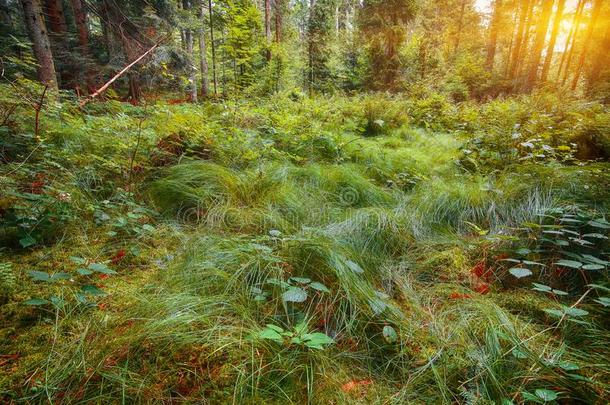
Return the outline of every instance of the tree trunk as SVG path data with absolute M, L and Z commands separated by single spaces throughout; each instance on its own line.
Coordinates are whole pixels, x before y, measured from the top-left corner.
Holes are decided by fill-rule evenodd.
M 71 0 L 71 4 L 75 20 L 75 23 L 77 31 L 79 46 L 79 50 L 85 62 L 90 58 L 89 45 L 89 33 L 87 25 L 87 15 L 86 10 L 81 0 Z M 90 92 L 95 90 L 94 72 L 92 71 L 90 67 L 85 67 L 85 78 L 87 89 Z
M 514 79 L 516 75 L 521 55 L 521 49 L 523 46 L 525 36 L 526 24 L 527 15 L 530 8 L 530 2 L 533 0 L 526 0 L 523 4 L 520 12 L 518 33 L 516 39 L 512 57 L 510 59 L 509 78 Z
M 50 32 L 59 36 L 61 35 L 65 35 L 67 31 L 67 26 L 64 15 L 63 4 L 61 0 L 45 0 L 44 9 L 46 14 Z
M 600 12 L 602 4 L 602 0 L 595 0 L 593 7 L 590 21 L 588 27 L 586 36 L 583 44 L 583 48 L 579 57 L 578 64 L 576 68 L 575 75 L 572 82 L 571 89 L 575 90 L 578 84 L 580 77 L 586 58 L 593 34 Z
M 457 53 L 460 45 L 461 40 L 461 36 L 463 28 L 464 12 L 465 12 L 466 0 L 462 0 L 461 5 L 459 17 L 458 24 L 454 46 L 454 57 Z
M 548 72 L 550 68 L 552 60 L 554 55 L 556 42 L 561 22 L 563 16 L 563 12 L 565 5 L 565 0 L 559 0 L 555 17 L 553 23 L 550 40 L 548 44 L 547 49 L 546 55 L 541 74 L 540 80 L 543 82 L 547 81 Z
M 275 5 L 274 9 L 275 17 L 275 39 L 276 43 L 280 43 L 282 40 L 282 27 L 283 5 L 283 0 L 275 0 Z
M 213 19 L 213 13 L 212 4 L 211 0 L 208 0 L 209 21 L 210 27 L 210 39 L 212 58 L 212 65 L 213 81 L 214 93 L 215 97 L 218 94 L 217 89 L 217 85 L 216 62 L 216 53 L 214 40 Z
M 605 33 L 595 59 L 589 76 L 587 85 L 589 90 L 591 90 L 599 80 L 605 68 L 606 70 L 610 69 L 610 25 L 607 25 Z
M 271 4 L 270 0 L 266 0 L 264 5 L 265 9 L 264 11 L 265 27 L 266 50 L 266 57 L 267 61 L 271 61 L 271 49 L 270 49 L 272 37 L 271 36 Z
M 554 0 L 543 0 L 541 14 L 536 27 L 536 34 L 531 55 L 529 70 L 525 89 L 530 90 L 535 86 L 538 76 L 540 65 L 541 56 L 545 41 L 553 8 Z
M 189 97 L 191 102 L 197 102 L 197 92 L 196 73 L 196 69 L 194 65 L 194 52 L 193 54 L 194 37 L 192 29 L 188 28 L 184 30 L 185 48 L 186 52 L 188 56 L 189 90 Z M 182 0 L 183 8 L 184 10 L 189 11 L 192 9 L 192 5 L 191 0 Z
M 199 32 L 199 40 L 200 62 L 201 88 L 201 94 L 202 98 L 207 98 L 209 94 L 208 66 L 207 57 L 207 49 L 205 35 L 205 4 L 203 0 L 202 0 L 200 6 L 200 18 L 202 26 Z
M 37 71 L 38 79 L 43 83 L 47 85 L 52 89 L 57 90 L 57 81 L 55 67 L 52 54 L 51 47 L 44 20 L 40 0 L 21 0 L 24 13 L 25 24 L 31 41 L 34 54 L 38 64 Z
M 580 24 L 580 20 L 583 8 L 586 0 L 579 0 L 571 25 L 569 33 L 565 44 L 557 74 L 557 81 L 560 81 L 562 71 L 564 66 L 564 63 L 567 59 L 571 59 L 571 53 L 573 52 L 573 45 L 577 30 Z M 568 54 L 570 54 L 570 57 L 568 58 Z M 563 82 L 565 83 L 565 78 Z
M 487 52 L 486 65 L 489 70 L 493 70 L 497 44 L 497 40 L 501 16 L 502 0 L 495 0 L 494 4 L 494 8 L 492 20 L 490 28 L 490 37 Z
M 149 47 L 150 42 L 149 39 L 140 34 L 138 29 L 121 11 L 115 0 L 103 0 L 105 12 L 115 37 L 119 39 L 122 46 L 126 61 L 131 62 L 139 58 L 145 49 Z M 140 80 L 137 70 L 131 69 L 128 74 L 129 84 L 128 100 L 129 99 L 136 103 L 141 97 Z

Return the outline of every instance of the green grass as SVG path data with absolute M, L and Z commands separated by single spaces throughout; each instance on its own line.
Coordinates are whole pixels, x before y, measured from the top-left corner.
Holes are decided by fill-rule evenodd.
M 44 193 L 56 200 L 60 192 L 70 192 L 70 216 L 45 242 L 27 249 L 0 249 L 0 283 L 6 291 L 0 298 L 0 352 L 11 356 L 0 358 L 0 398 L 9 403 L 289 403 L 522 403 L 539 389 L 553 390 L 566 402 L 603 403 L 610 399 L 607 311 L 588 297 L 577 307 L 589 310 L 589 316 L 559 321 L 544 310 L 575 304 L 582 292 L 559 297 L 530 290 L 532 280 L 511 281 L 497 255 L 525 241 L 514 240 L 522 223 L 537 223 L 549 209 L 576 203 L 608 216 L 608 163 L 569 165 L 557 162 L 521 163 L 494 170 L 467 171 L 459 164 L 463 145 L 476 134 L 461 130 L 434 132 L 409 126 L 405 111 L 415 112 L 412 101 L 371 96 L 349 99 L 237 101 L 199 106 L 154 106 L 145 111 L 108 103 L 101 113 L 92 110 L 81 125 L 75 116 L 49 118 L 44 150 L 25 164 L 9 163 L 0 173 L 2 183 L 14 193 L 27 191 L 35 173 L 46 172 Z M 309 332 L 325 333 L 334 343 L 321 350 L 296 342 L 261 339 L 257 333 L 270 324 L 292 332 L 304 322 Z M 153 160 L 160 140 L 181 132 L 186 140 L 182 152 L 161 164 Z M 80 275 L 71 255 L 107 264 L 117 276 Z M 27 273 L 31 270 L 68 273 L 71 279 L 49 283 L 35 282 Z M 528 108 L 524 101 L 515 100 L 481 106 L 482 113 Z M 79 284 L 93 283 L 108 294 L 78 301 Z M 26 306 L 24 300 L 55 295 L 63 300 L 62 306 Z M 370 119 L 387 122 L 380 136 L 363 137 Z M 472 271 L 481 262 L 494 271 L 491 280 L 479 280 Z M 286 291 L 298 287 L 307 294 L 301 302 L 285 300 Z M 18 197 L 0 197 L 1 208 L 19 206 Z M 138 116 L 147 115 L 136 155 Z M 456 117 L 443 116 L 432 127 Z M 130 171 L 132 156 L 138 171 Z M 608 252 L 592 252 L 606 258 Z

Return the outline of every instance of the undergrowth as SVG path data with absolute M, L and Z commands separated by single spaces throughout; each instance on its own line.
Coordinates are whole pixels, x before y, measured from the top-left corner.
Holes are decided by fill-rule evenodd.
M 366 97 L 292 100 L 279 95 L 276 99 L 171 106 L 163 104 L 135 107 L 114 102 L 90 104 L 84 112 L 55 102 L 46 109 L 40 137 L 32 136 L 31 113 L 25 106 L 4 128 L 12 141 L 1 144 L 0 249 L 0 397 L 6 403 L 117 403 L 516 403 L 535 402 L 605 403 L 609 400 L 610 366 L 608 359 L 609 179 L 606 150 L 582 151 L 607 141 L 605 106 L 555 103 L 543 95 L 456 106 L 436 94 L 414 100 L 371 95 Z

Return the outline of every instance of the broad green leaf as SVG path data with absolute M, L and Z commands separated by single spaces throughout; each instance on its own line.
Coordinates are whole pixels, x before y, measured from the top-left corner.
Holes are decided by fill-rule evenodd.
M 387 343 L 393 343 L 397 341 L 398 337 L 398 336 L 395 330 L 392 326 L 386 325 L 383 329 L 383 335 Z
M 601 270 L 605 268 L 605 266 L 600 264 L 586 264 L 582 266 L 583 271 L 584 270 Z
M 383 300 L 379 299 L 371 299 L 370 301 L 369 299 L 369 304 L 374 314 L 377 315 L 381 314 L 387 307 L 386 303 Z
M 588 311 L 577 308 L 571 307 L 566 307 L 568 306 L 564 307 L 564 311 L 567 315 L 579 317 L 588 315 L 589 313 Z
M 544 309 L 544 313 L 545 312 L 553 316 L 558 317 L 562 317 L 564 314 L 564 312 L 559 310 L 549 309 Z
M 85 259 L 81 257 L 72 256 L 68 258 L 74 263 L 78 265 L 82 265 L 86 263 L 86 259 Z
M 577 261 L 571 260 L 564 259 L 557 261 L 555 264 L 560 266 L 573 268 L 578 269 L 582 267 L 583 263 Z
M 535 392 L 536 396 L 543 400 L 543 401 L 547 402 L 556 400 L 558 398 L 558 394 L 554 391 L 546 389 L 536 389 Z
M 270 329 L 274 330 L 279 333 L 283 333 L 285 330 L 282 328 L 276 325 L 271 324 L 267 324 L 266 327 Z
M 321 292 L 325 292 L 327 293 L 331 291 L 323 284 L 318 282 L 313 282 L 309 284 L 309 287 Z
M 513 268 L 509 269 L 509 271 L 512 275 L 518 278 L 521 278 L 529 276 L 533 274 L 530 269 L 524 268 Z
M 93 274 L 93 271 L 92 271 L 88 269 L 83 268 L 79 268 L 78 270 L 77 268 L 77 272 L 81 275 L 85 276 Z
M 329 345 L 334 343 L 334 340 L 325 334 L 324 333 L 314 332 L 316 333 L 311 333 L 303 335 L 302 339 L 307 347 L 318 349 L 323 349 L 325 345 Z
M 35 298 L 34 299 L 30 299 L 25 301 L 24 303 L 25 305 L 36 306 L 44 305 L 49 303 L 51 302 L 45 299 Z
M 303 302 L 307 299 L 307 295 L 306 291 L 299 287 L 292 287 L 285 291 L 282 295 L 282 297 L 285 302 L 294 302 L 298 303 Z
M 350 260 L 346 260 L 346 262 L 345 262 L 350 269 L 355 273 L 362 274 L 360 273 L 364 273 L 364 270 L 355 262 Z
M 541 263 L 533 261 L 525 260 L 523 260 L 523 264 L 530 265 L 537 265 L 542 266 L 544 267 L 545 265 Z
M 71 277 L 71 275 L 67 273 L 63 272 L 59 272 L 59 273 L 52 274 L 50 278 L 52 281 L 59 280 L 69 280 Z
M 91 295 L 96 296 L 103 296 L 108 294 L 94 285 L 85 285 L 80 289 L 84 292 Z
M 549 292 L 553 289 L 551 287 L 546 285 L 535 283 L 533 283 L 534 288 L 533 289 L 538 291 L 545 292 Z
M 110 275 L 117 274 L 115 271 L 107 267 L 105 264 L 101 263 L 91 263 L 88 267 L 90 270 L 104 274 Z
M 24 237 L 20 239 L 19 240 L 19 244 L 22 246 L 20 247 L 26 248 L 35 245 L 37 242 L 37 240 L 33 237 L 29 235 L 28 235 Z
M 45 272 L 37 271 L 32 270 L 27 272 L 30 277 L 34 280 L 37 281 L 50 282 L 51 278 L 49 274 Z
M 552 292 L 553 293 L 557 295 L 564 296 L 568 295 L 568 293 L 564 291 L 555 289 L 553 289 Z
M 272 329 L 267 328 L 262 330 L 262 331 L 258 333 L 258 337 L 262 339 L 266 339 L 275 341 L 279 343 L 283 343 L 283 337 L 276 331 Z
M 568 371 L 572 371 L 580 369 L 579 368 L 579 366 L 573 363 L 565 361 L 560 361 L 558 364 L 558 366 L 564 370 Z
M 587 254 L 583 254 L 582 257 L 587 261 L 592 262 L 590 263 L 600 264 L 606 266 L 606 265 L 610 265 L 610 262 L 605 260 L 600 259 L 594 256 Z
M 291 281 L 302 284 L 307 284 L 311 282 L 311 279 L 307 278 L 297 277 L 291 277 L 290 280 Z

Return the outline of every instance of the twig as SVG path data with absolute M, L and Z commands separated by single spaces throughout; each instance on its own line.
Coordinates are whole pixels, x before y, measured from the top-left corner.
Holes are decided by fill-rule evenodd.
M 164 39 L 156 43 L 149 49 L 143 54 L 120 71 L 105 84 L 89 97 L 81 101 L 79 105 L 81 108 L 98 96 L 102 93 L 115 81 L 132 67 L 144 58 L 158 47 L 162 43 Z

